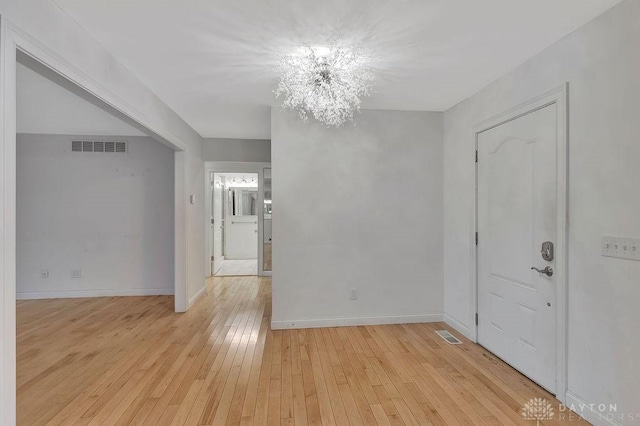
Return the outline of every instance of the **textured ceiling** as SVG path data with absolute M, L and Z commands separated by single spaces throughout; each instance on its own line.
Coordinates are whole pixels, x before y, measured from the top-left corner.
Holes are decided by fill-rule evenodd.
M 620 1 L 612 0 L 279 0 L 54 0 L 58 5 L 87 30 L 204 137 L 270 138 L 270 105 L 277 105 L 272 92 L 277 81 L 272 69 L 282 55 L 293 52 L 301 44 L 323 45 L 329 38 L 339 38 L 346 43 L 361 43 L 373 57 L 377 79 L 376 92 L 363 103 L 363 108 L 442 111 L 449 108 Z

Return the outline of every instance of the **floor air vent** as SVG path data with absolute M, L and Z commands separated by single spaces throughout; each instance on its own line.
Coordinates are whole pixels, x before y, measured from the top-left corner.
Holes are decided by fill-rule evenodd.
M 71 143 L 71 152 L 83 152 L 106 153 L 127 153 L 127 142 L 121 141 L 85 141 L 73 140 Z
M 450 344 L 461 344 L 463 343 L 459 340 L 447 330 L 437 330 L 436 333 L 446 341 Z

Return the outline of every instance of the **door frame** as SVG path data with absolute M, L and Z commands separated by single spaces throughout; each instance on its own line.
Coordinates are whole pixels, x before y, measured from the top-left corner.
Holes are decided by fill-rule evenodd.
M 216 161 L 205 161 L 205 187 L 208 187 L 211 173 L 249 173 L 258 175 L 258 204 L 260 208 L 258 215 L 258 276 L 271 276 L 271 271 L 264 271 L 263 266 L 263 244 L 264 210 L 262 207 L 264 204 L 264 193 L 263 189 L 264 181 L 264 168 L 271 168 L 271 163 L 263 162 L 238 162 Z M 211 213 L 211 203 L 212 191 L 205 191 L 207 198 L 206 203 L 205 220 L 209 220 Z M 205 253 L 208 257 L 211 250 L 209 238 L 205 240 Z M 209 268 L 205 267 L 205 275 Z M 210 256 L 208 258 L 210 263 Z
M 213 219 L 216 203 L 221 203 L 221 210 L 222 220 L 224 221 L 226 205 L 226 189 L 223 185 L 222 200 L 215 201 L 215 172 L 206 169 L 205 171 L 208 175 L 205 184 L 208 188 L 205 200 L 206 205 L 205 210 L 205 215 L 209 214 L 211 219 Z M 209 255 L 208 259 L 206 263 L 210 267 L 204 269 L 209 273 L 208 278 L 213 277 L 219 268 L 215 269 L 215 231 L 210 227 L 211 223 L 207 222 L 208 229 L 206 230 L 211 231 L 210 239 L 205 242 L 205 248 Z M 224 228 L 221 232 L 221 249 L 222 255 L 219 257 L 224 261 L 225 257 L 224 253 L 225 237 L 225 232 Z
M 205 184 L 206 191 L 205 202 L 212 204 L 205 206 L 205 214 L 210 216 L 205 229 L 209 234 L 208 237 L 209 240 L 205 243 L 208 256 L 205 269 L 208 273 L 207 277 L 209 278 L 215 275 L 214 260 L 215 249 L 214 245 L 215 237 L 215 230 L 211 227 L 214 213 L 216 200 L 215 202 L 214 172 L 210 172 L 207 180 Z
M 567 383 L 567 334 L 568 312 L 568 287 L 567 283 L 568 259 L 567 233 L 568 195 L 568 139 L 569 135 L 568 120 L 568 82 L 537 97 L 523 103 L 478 124 L 473 130 L 473 153 L 475 172 L 475 190 L 473 203 L 474 217 L 473 233 L 470 237 L 472 252 L 472 285 L 470 311 L 472 322 L 475 326 L 470 327 L 470 339 L 477 344 L 478 334 L 477 316 L 479 311 L 478 300 L 478 247 L 476 243 L 476 237 L 478 230 L 478 165 L 475 160 L 477 155 L 479 134 L 496 127 L 551 105 L 556 105 L 557 123 L 557 163 L 556 167 L 557 177 L 557 221 L 556 266 L 554 272 L 557 281 L 556 296 L 556 386 L 555 393 L 558 400 L 564 403 L 566 399 Z M 482 238 L 482 234 L 477 237 Z

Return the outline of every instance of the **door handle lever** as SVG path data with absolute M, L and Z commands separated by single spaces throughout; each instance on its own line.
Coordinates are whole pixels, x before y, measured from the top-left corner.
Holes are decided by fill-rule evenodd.
M 534 270 L 538 272 L 539 273 L 544 274 L 550 277 L 553 275 L 553 269 L 550 267 L 548 266 L 541 270 L 535 267 L 532 267 L 531 270 Z

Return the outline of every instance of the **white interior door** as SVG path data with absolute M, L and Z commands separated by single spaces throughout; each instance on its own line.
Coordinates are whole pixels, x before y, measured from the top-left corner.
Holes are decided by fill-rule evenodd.
M 557 174 L 556 170 L 557 126 L 556 104 L 553 104 L 478 134 L 478 342 L 508 363 L 554 394 L 556 389 L 556 276 L 537 272 L 531 267 L 556 269 L 556 262 L 543 259 L 541 251 L 543 242 L 557 243 Z
M 212 200 L 213 200 L 213 204 L 212 208 L 213 214 L 213 221 L 212 225 L 213 231 L 213 256 L 212 275 L 216 273 L 220 268 L 224 259 L 223 256 L 223 229 L 224 225 L 223 221 L 224 191 L 224 187 L 219 181 L 218 184 L 214 184 Z

